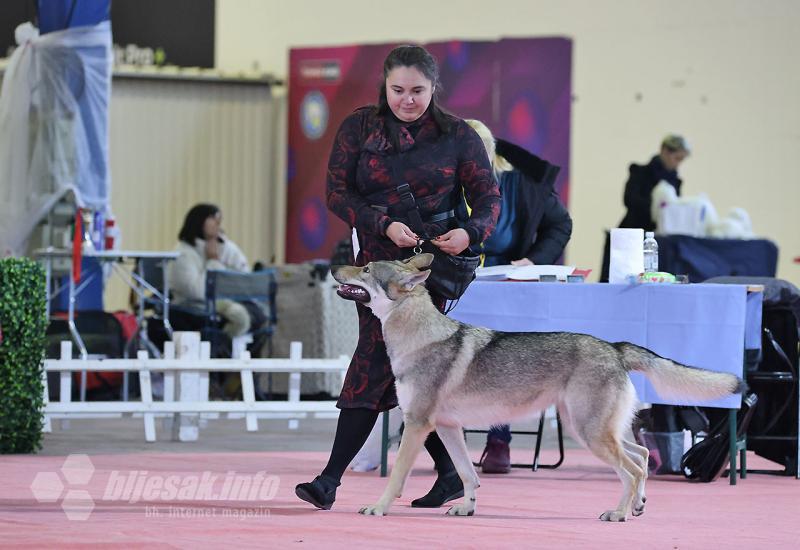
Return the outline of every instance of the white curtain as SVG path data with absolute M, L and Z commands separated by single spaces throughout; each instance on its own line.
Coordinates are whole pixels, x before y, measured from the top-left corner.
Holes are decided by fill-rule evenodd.
M 108 115 L 112 62 L 111 22 L 106 21 L 94 26 L 72 28 L 39 36 L 34 32 L 23 38 L 17 33 L 20 45 L 11 56 L 4 76 L 0 98 L 0 255 L 23 255 L 32 230 L 62 196 L 72 191 L 77 205 L 110 215 L 110 175 L 108 165 Z

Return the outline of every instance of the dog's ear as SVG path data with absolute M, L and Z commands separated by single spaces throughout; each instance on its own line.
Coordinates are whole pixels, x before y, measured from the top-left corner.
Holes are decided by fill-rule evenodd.
M 400 285 L 404 290 L 409 291 L 416 287 L 419 284 L 423 282 L 427 279 L 430 274 L 430 270 L 424 270 L 414 273 L 410 273 L 402 277 L 400 281 Z
M 430 266 L 434 259 L 434 255 L 430 253 L 421 253 L 413 256 L 405 260 L 404 263 L 411 265 L 415 267 L 419 270 L 427 270 Z

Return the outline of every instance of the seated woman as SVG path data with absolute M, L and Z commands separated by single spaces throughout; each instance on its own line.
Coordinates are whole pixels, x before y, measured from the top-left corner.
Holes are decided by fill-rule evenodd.
M 205 311 L 206 275 L 209 270 L 230 270 L 249 273 L 248 261 L 239 247 L 223 233 L 221 228 L 222 212 L 216 205 L 200 203 L 194 206 L 188 211 L 178 236 L 179 242 L 176 249 L 180 255 L 168 268 L 168 278 L 175 305 L 190 308 L 196 307 L 201 315 Z M 255 302 L 238 302 L 221 298 L 215 302 L 217 311 L 224 320 L 223 332 L 231 338 L 244 334 L 263 325 L 268 320 L 265 313 Z M 178 329 L 183 323 L 187 329 L 201 330 L 205 321 L 202 317 L 194 320 L 175 317 L 173 324 Z M 256 341 L 252 347 L 256 357 L 260 349 L 260 344 Z M 214 355 L 225 355 L 216 350 Z
M 478 120 L 466 120 L 468 124 L 474 128 L 483 141 L 501 191 L 502 202 L 500 215 L 494 232 L 481 244 L 485 266 L 510 264 L 515 265 L 553 265 L 561 256 L 572 232 L 572 219 L 552 186 L 559 169 L 516 145 L 494 137 L 488 127 Z M 509 425 L 491 427 L 487 437 L 487 443 L 481 463 L 483 473 L 508 473 L 511 467 L 509 446 L 511 435 Z

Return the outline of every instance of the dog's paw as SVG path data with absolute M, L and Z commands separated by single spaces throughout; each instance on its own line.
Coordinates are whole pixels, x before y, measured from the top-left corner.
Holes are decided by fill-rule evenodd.
M 371 506 L 367 506 L 363 507 L 359 510 L 359 514 L 365 515 L 384 516 L 386 515 L 386 510 L 382 506 L 378 505 L 373 505 Z
M 610 510 L 603 513 L 599 518 L 599 519 L 603 521 L 616 522 L 622 522 L 626 521 L 626 514 L 620 512 L 616 510 Z
M 642 499 L 635 503 L 632 509 L 632 516 L 638 516 L 642 515 L 645 511 L 645 505 L 646 499 L 644 496 Z
M 455 516 L 470 516 L 474 515 L 475 511 L 475 506 L 474 502 L 472 503 L 463 503 L 457 504 L 451 507 L 446 513 L 446 515 Z

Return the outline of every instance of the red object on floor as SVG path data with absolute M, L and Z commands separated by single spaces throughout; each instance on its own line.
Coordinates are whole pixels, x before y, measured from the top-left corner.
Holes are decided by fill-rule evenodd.
M 118 388 L 122 385 L 123 379 L 123 373 L 118 371 L 100 371 L 96 372 L 87 372 L 86 389 L 90 391 L 98 389 Z M 122 335 L 124 342 L 128 342 L 135 333 L 138 326 L 135 314 L 121 310 L 111 313 L 120 323 L 122 330 Z M 75 384 L 80 384 L 80 371 L 73 373 L 73 380 Z M 63 318 L 67 318 L 67 313 L 59 313 Z
M 122 385 L 123 379 L 123 373 L 118 371 L 95 371 L 91 372 L 87 372 L 86 381 L 86 390 L 89 391 L 104 389 L 113 389 L 118 388 Z M 81 372 L 73 372 L 73 383 L 79 387 L 81 378 Z
M 136 315 L 130 312 L 122 310 L 113 312 L 114 317 L 119 321 L 122 327 L 123 337 L 127 343 L 134 335 L 138 327 Z

